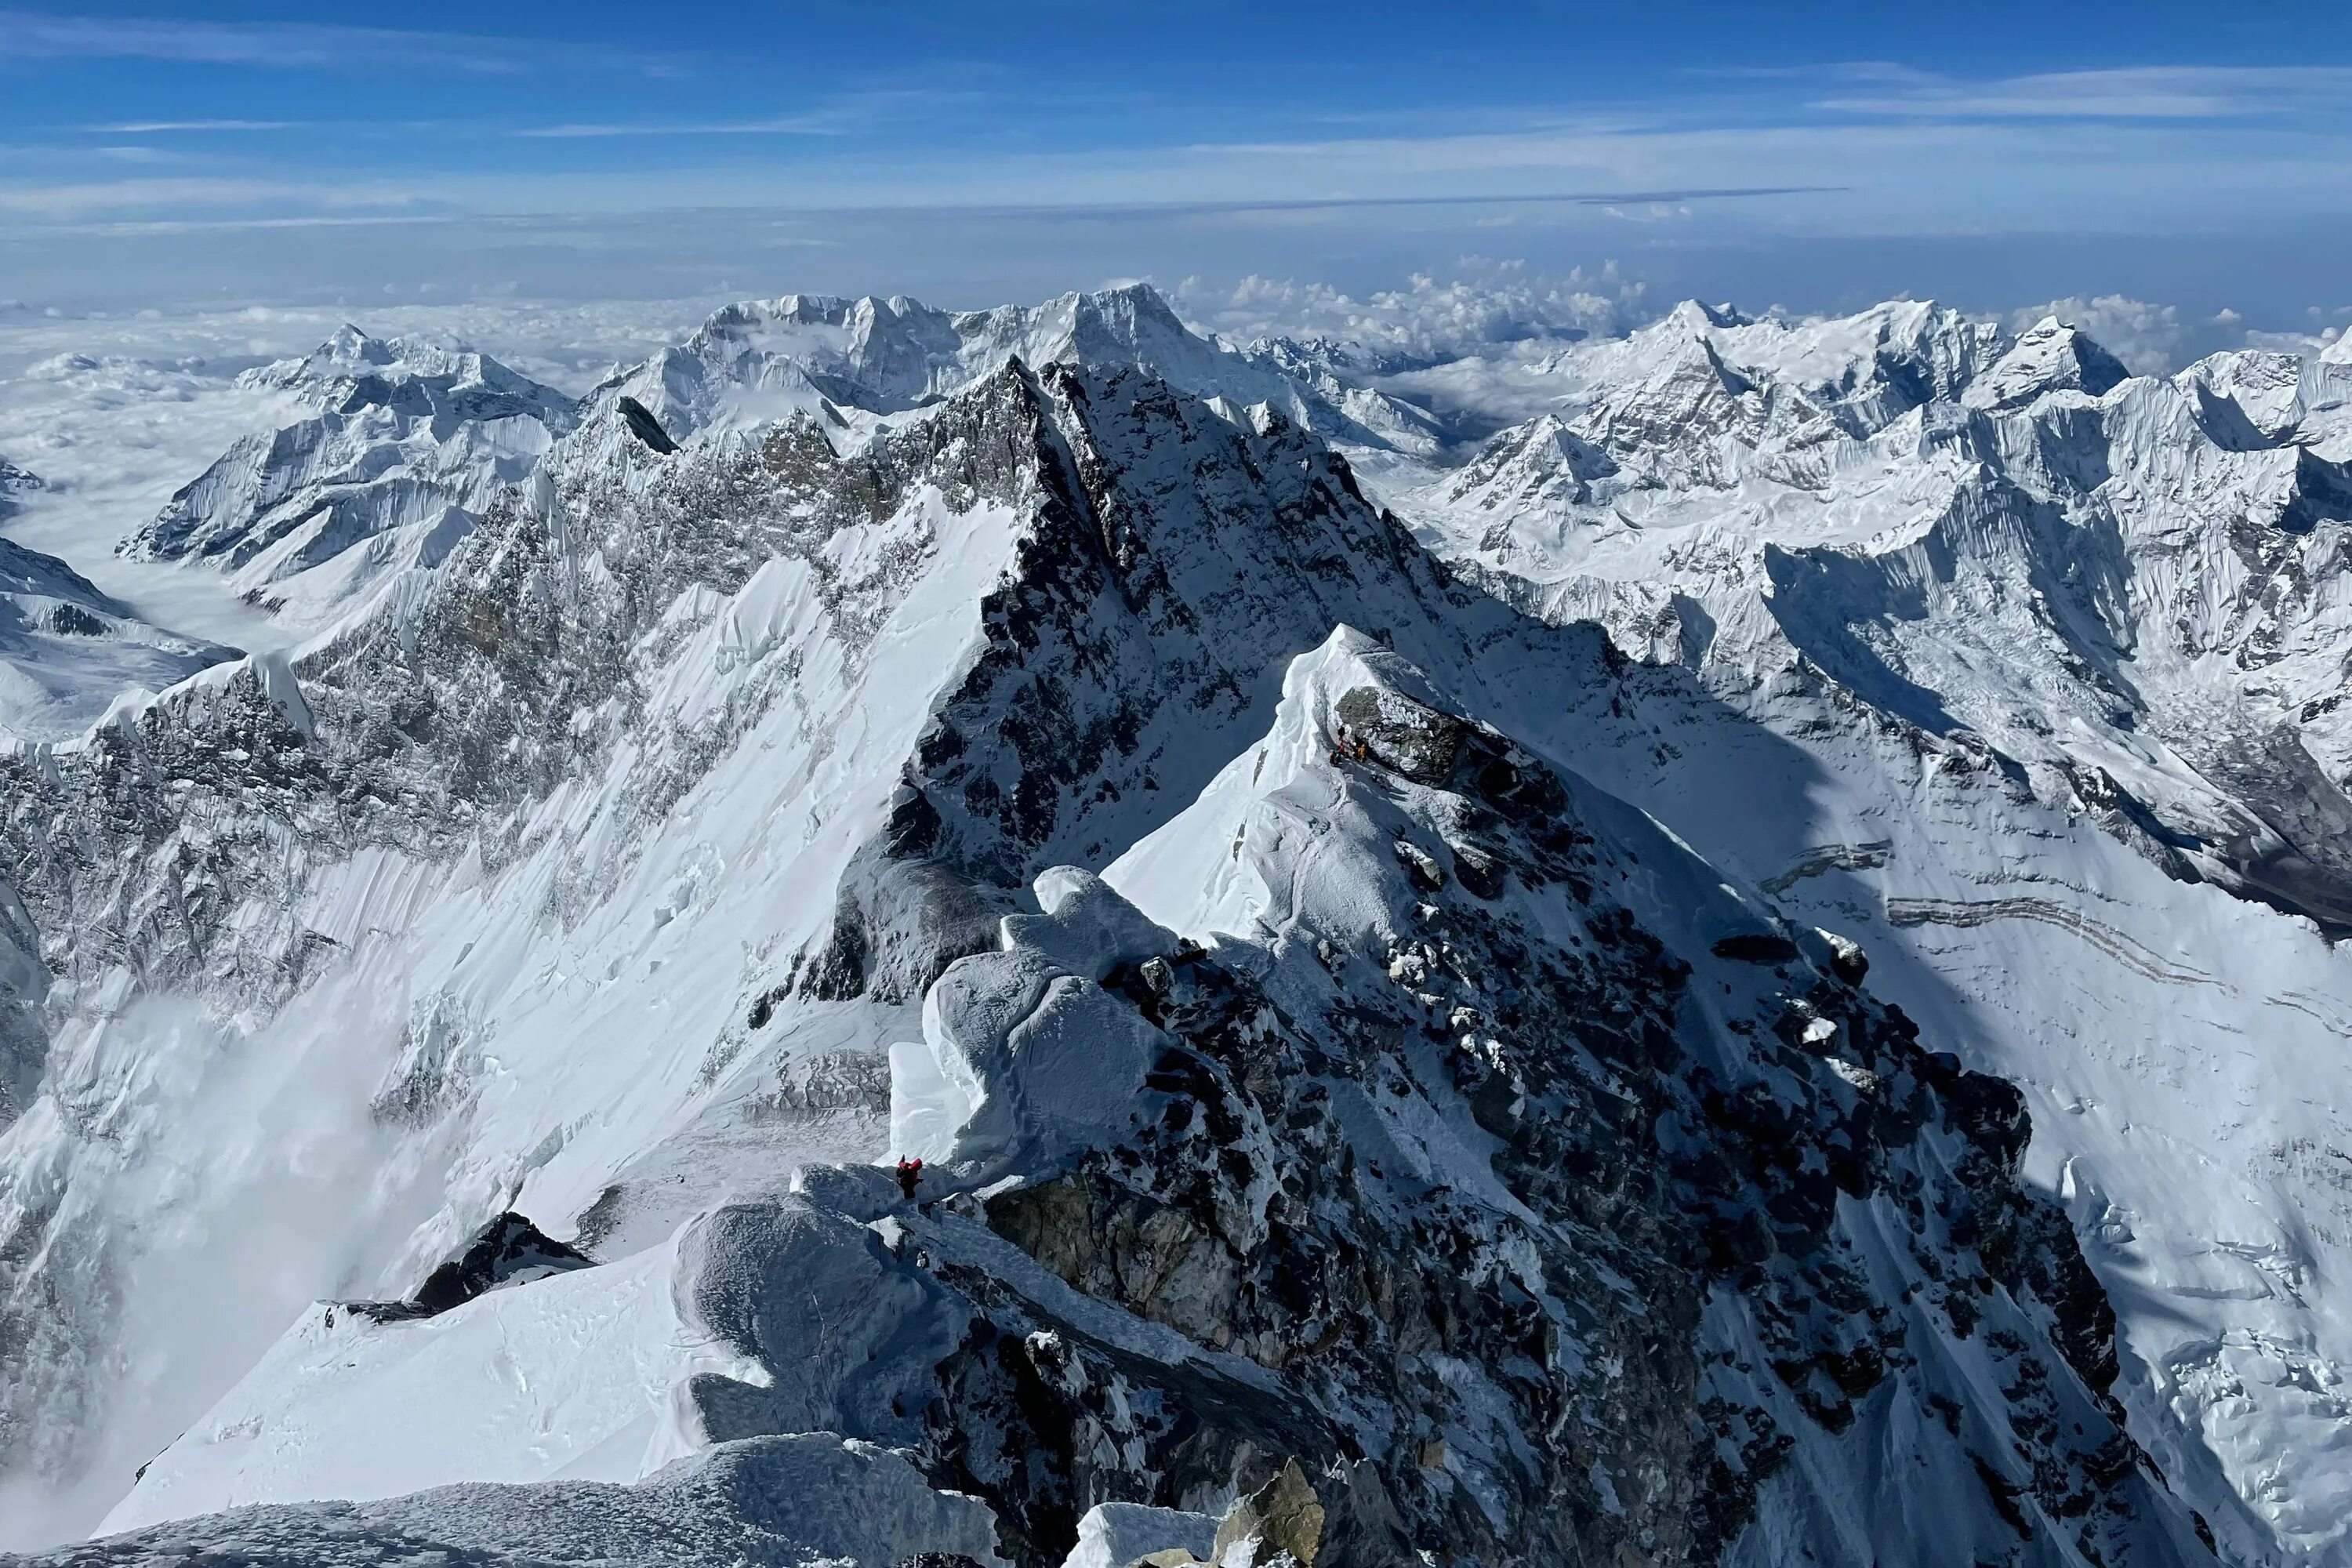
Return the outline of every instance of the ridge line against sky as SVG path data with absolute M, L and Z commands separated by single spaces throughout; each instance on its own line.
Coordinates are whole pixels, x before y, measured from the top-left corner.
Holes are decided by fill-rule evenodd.
M 1061 0 L 866 8 L 681 0 L 656 16 L 616 0 L 510 4 L 491 15 L 426 4 L 394 26 L 331 22 L 279 0 L 0 6 L 0 296 L 100 304 L 304 288 L 593 292 L 563 257 L 641 255 L 667 214 L 722 214 L 669 237 L 670 256 L 611 267 L 604 289 L 638 297 L 782 272 L 772 252 L 889 258 L 936 247 L 943 223 L 995 225 L 968 287 L 929 261 L 874 282 L 960 295 L 1037 293 L 1080 217 L 1132 232 L 1066 250 L 1066 286 L 1112 274 L 1292 271 L 1277 252 L 1365 258 L 1363 279 L 1505 248 L 1559 268 L 1641 252 L 1722 258 L 1703 294 L 1743 294 L 1732 258 L 1765 256 L 1766 294 L 1825 245 L 1874 247 L 1889 265 L 1843 270 L 1809 307 L 1968 284 L 1897 278 L 1891 259 L 1937 244 L 1986 254 L 1984 297 L 2166 291 L 2286 320 L 2324 304 L 2315 255 L 2352 237 L 2352 37 L 2332 10 L 2292 4 L 2244 20 L 2168 5 L 1984 3 L 1961 27 L 1864 5 L 1310 5 L 1273 11 L 1208 0 L 1152 8 L 1090 8 Z M 373 245 L 311 243 L 279 259 L 210 240 L 168 264 L 135 239 L 369 230 Z M 456 258 L 431 229 L 481 225 L 498 257 Z M 2280 274 L 2224 288 L 2225 260 Z M 2169 279 L 2147 241 L 2181 249 Z

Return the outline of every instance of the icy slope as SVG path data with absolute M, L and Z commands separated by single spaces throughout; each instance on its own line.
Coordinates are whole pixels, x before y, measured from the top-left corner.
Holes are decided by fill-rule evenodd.
M 2115 1427 L 2104 1323 L 2062 1222 L 2006 1175 L 2023 1131 L 2007 1090 L 1960 1072 L 1822 965 L 1847 962 L 1834 942 L 1775 925 L 1642 818 L 1432 703 L 1424 679 L 1346 628 L 1290 668 L 1271 732 L 1111 873 L 1128 886 L 1188 889 L 1231 857 L 1287 896 L 1260 939 L 1188 946 L 1078 871 L 1039 879 L 1039 914 L 1003 920 L 993 950 L 955 962 L 929 988 L 921 1048 L 980 1090 L 939 1156 L 924 1208 L 894 1205 L 884 1172 L 808 1169 L 790 1196 L 712 1215 L 679 1298 L 755 1364 L 684 1384 L 702 1436 L 721 1441 L 808 1422 L 907 1445 L 933 1483 L 987 1500 L 1013 1560 L 1053 1563 L 1076 1542 L 1076 1500 L 1108 1495 L 1215 1511 L 1284 1454 L 1309 1466 L 1336 1561 L 1404 1562 L 1444 1542 L 1460 1554 L 1616 1563 L 1633 1541 L 1659 1561 L 1775 1560 L 1798 1542 L 1826 1562 L 1955 1562 L 2021 1546 L 2028 1563 L 2200 1561 L 2195 1528 Z M 382 1439 L 375 1349 L 433 1328 L 349 1323 L 310 1413 Z M 250 1443 L 275 1412 L 233 1402 L 157 1464 L 120 1523 L 171 1494 L 210 1445 Z M 486 1298 L 449 1316 L 452 1343 L 484 1315 L 614 1289 L 606 1267 Z M 1121 1081 L 1114 1055 L 1082 1068 L 1065 1042 L 1119 1036 L 1142 1047 L 1129 1091 L 1072 1104 L 1074 1089 Z M 915 1127 L 940 1103 L 908 1076 L 893 1084 L 893 1124 Z M 198 1542 L 236 1538 L 232 1516 L 180 1527 Z M 1343 725 L 1368 752 L 1335 765 L 1325 755 Z M 272 1405 L 303 1379 L 257 1379 Z M 484 1372 L 505 1356 L 476 1333 Z
M 541 1215 L 579 1215 L 600 1250 L 648 1246 L 783 1147 L 846 1152 L 879 1078 L 880 1031 L 987 902 L 950 891 L 933 910 L 922 870 L 843 867 L 878 826 L 919 833 L 920 816 L 887 812 L 930 687 L 958 669 L 961 624 L 1023 635 L 1018 618 L 975 597 L 1004 563 L 1006 506 L 1052 501 L 1054 538 L 1082 542 L 1100 520 L 1074 511 L 1034 383 L 1011 372 L 875 454 L 838 459 L 813 426 L 673 465 L 605 423 L 550 462 L 547 489 L 357 634 L 303 658 L 296 694 L 266 664 L 235 668 L 52 758 L 12 764 L 11 872 L 40 904 L 58 969 L 50 1108 L 12 1137 L 11 1229 L 34 1249 L 11 1294 L 31 1346 L 9 1400 L 72 1415 L 24 1432 L 42 1466 L 80 1468 L 90 1427 L 107 1431 L 121 1474 L 163 1441 L 185 1380 L 247 1358 L 311 1295 L 387 1290 L 516 1192 Z M 1232 474 L 1215 500 L 1258 530 L 1332 511 L 1345 483 L 1310 442 L 1258 455 L 1282 485 L 1248 484 L 1241 431 L 1194 404 L 1181 428 L 1204 436 Z M 314 1126 L 283 1151 L 243 1145 L 244 1121 L 175 1117 L 209 1095 L 309 1101 Z M 108 1345 L 167 1332 L 146 1311 L 219 1325 L 202 1353 L 101 1374 Z M 1293 647 L 1326 624 L 1275 563 L 1244 611 L 1282 604 Z M 232 1231 L 275 1258 L 265 1275 L 184 1277 Z M 300 1210 L 362 1170 L 366 1206 L 328 1227 Z M 1171 716 L 1161 765 L 1177 784 L 1217 760 L 1185 744 Z M 148 1426 L 110 1426 L 133 1388 L 153 1394 Z M 153 1192 L 154 1173 L 185 1166 L 215 1179 Z M 635 1047 L 652 1018 L 672 1044 L 648 1064 Z M 1201 563 L 1201 590 L 1229 595 L 1229 569 Z M 160 799 L 141 782 L 157 773 L 186 781 Z M 1007 668 L 980 685 L 1021 701 Z M 1053 563 L 1070 552 L 1033 540 L 1027 557 Z
M 11 875 L 33 892 L 55 970 L 47 1100 L 8 1136 L 7 1227 L 28 1245 L 8 1296 L 27 1352 L 11 1360 L 7 1407 L 47 1419 L 8 1428 L 16 1461 L 63 1465 L 85 1440 L 121 1443 L 93 1482 L 100 1500 L 221 1389 L 194 1383 L 247 1363 L 304 1302 L 320 1295 L 395 1293 L 530 1176 L 542 1215 L 599 1209 L 602 1248 L 650 1245 L 739 1177 L 803 1147 L 842 1154 L 879 1142 L 875 1088 L 888 1006 L 845 1000 L 796 1031 L 744 1023 L 783 960 L 824 928 L 843 862 L 880 824 L 929 690 L 954 674 L 978 621 L 971 587 L 1003 569 L 1007 515 L 988 503 L 950 510 L 920 482 L 879 515 L 814 517 L 772 489 L 714 510 L 709 475 L 673 475 L 625 440 L 589 474 L 598 529 L 572 531 L 569 510 L 509 512 L 419 604 L 304 666 L 299 713 L 279 707 L 262 669 L 234 669 L 47 761 L 11 763 Z M 254 1107 L 302 1101 L 299 1136 L 249 1144 Z M 185 1353 L 103 1372 L 113 1347 L 152 1335 Z M 266 1270 L 214 1271 L 200 1260 L 241 1247 L 269 1257 Z M 166 795 L 142 785 L 151 769 L 187 781 Z M 104 845 L 129 852 L 111 870 L 88 858 Z
M 910 1447 L 933 1482 L 986 1499 L 1018 1560 L 1055 1563 L 1100 1496 L 1213 1510 L 1285 1455 L 1314 1460 L 1344 1551 L 1386 1562 L 1444 1540 L 1606 1560 L 1636 1538 L 1675 1561 L 1792 1541 L 1856 1562 L 1930 1532 L 1839 1485 L 1847 1432 L 1944 1479 L 1930 1552 L 2030 1541 L 2036 1561 L 2195 1560 L 2195 1528 L 2116 1428 L 2103 1311 L 2063 1225 L 2011 1181 L 2022 1129 L 2007 1091 L 1933 1056 L 1832 972 L 1842 949 L 1777 925 L 1643 820 L 1447 708 L 1436 679 L 1557 750 L 1563 692 L 1606 701 L 1619 667 L 1590 629 L 1549 630 L 1456 586 L 1369 505 L 1328 448 L 1271 415 L 1239 423 L 1136 372 L 1010 368 L 845 457 L 811 423 L 661 457 L 604 418 L 541 464 L 535 500 L 494 517 L 405 607 L 297 662 L 300 691 L 234 672 L 18 776 L 15 875 L 59 949 L 48 1107 L 8 1135 L 24 1227 L 38 1227 L 46 1384 L 11 1397 L 101 1399 L 89 1351 L 136 1328 L 100 1287 L 169 1272 L 108 1210 L 152 1202 L 112 1185 L 179 1142 L 194 1167 L 207 1136 L 137 1087 L 163 1064 L 202 1076 L 242 1057 L 310 1080 L 314 1125 L 362 1115 L 373 1213 L 347 1216 L 310 1274 L 402 1281 L 490 1210 L 535 1213 L 614 1262 L 494 1293 L 425 1322 L 302 1319 L 257 1372 L 154 1463 L 117 1520 L 483 1474 L 514 1481 L 643 1475 L 679 1445 L 817 1429 Z M 1330 827 L 1255 851 L 1255 879 L 1292 899 L 1210 956 L 1056 872 L 1026 918 L 1021 887 L 1061 860 L 1101 867 L 1128 849 L 1213 884 L 1229 799 L 1262 787 L 1337 790 Z M 881 1227 L 883 1175 L 795 1163 L 881 1152 L 878 1126 L 768 1112 L 905 1035 L 920 997 L 922 1049 L 892 1049 L 891 1121 L 974 1196 Z M 207 998 L 236 1022 L 174 1049 L 114 996 Z M 634 1350 L 628 1291 L 665 1280 L 685 1331 Z M 548 1388 L 507 1334 L 553 1334 L 566 1349 L 558 1402 L 459 1391 Z M 218 1246 L 235 1186 L 181 1197 L 178 1233 Z M 160 765 L 190 781 L 165 823 L 118 783 Z M 299 1050 L 326 1016 L 381 1018 L 373 1044 Z M 451 1400 L 477 1413 L 463 1443 L 401 1415 Z M 193 854 L 208 867 L 204 903 L 158 900 Z M 1377 626 L 1429 679 L 1376 652 L 1342 625 Z M 1336 719 L 1371 749 L 1335 770 Z M 704 1340 L 746 1372 L 697 1371 Z
M 341 1565 L 422 1561 L 478 1568 L 532 1568 L 550 1563 L 595 1564 L 597 1568 L 803 1568 L 913 1563 L 998 1568 L 988 1510 L 971 1500 L 931 1490 L 907 1460 L 874 1445 L 814 1434 L 730 1443 L 680 1462 L 635 1487 L 574 1481 L 526 1488 L 469 1482 L 384 1501 L 247 1508 L 197 1524 L 160 1526 L 11 1561 L 56 1568 L 184 1563 L 194 1544 L 215 1559 L 272 1568 L 338 1568 Z

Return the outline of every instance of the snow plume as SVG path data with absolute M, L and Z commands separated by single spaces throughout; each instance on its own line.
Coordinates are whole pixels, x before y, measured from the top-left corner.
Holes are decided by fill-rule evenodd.
M 2237 344 L 2230 332 L 2195 333 L 2181 321 L 2177 306 L 2139 300 L 2117 293 L 2090 298 L 2068 297 L 2009 311 L 2006 324 L 2012 332 L 2024 332 L 2050 315 L 2084 331 L 2137 374 L 2167 374 L 2200 353 Z M 2203 341 L 2208 336 L 2232 338 L 2230 342 Z
M 1274 335 L 1349 341 L 1393 358 L 1433 364 L 1504 345 L 1619 333 L 1641 320 L 1644 285 L 1626 279 L 1612 260 L 1591 271 L 1579 267 L 1559 276 L 1532 273 L 1525 261 L 1466 257 L 1442 279 L 1435 272 L 1414 273 L 1405 287 L 1355 298 L 1327 283 L 1249 276 L 1228 292 L 1188 278 L 1173 290 L 1176 302 L 1196 323 L 1239 342 Z
M 52 1413 L 51 1441 L 78 1447 L 62 1468 L 74 1481 L 19 1474 L 0 1486 L 0 1551 L 38 1547 L 88 1531 L 139 1470 L 241 1375 L 307 1303 L 335 1295 L 396 1293 L 415 1281 L 389 1263 L 433 1205 L 414 1189 L 415 1156 L 369 1110 L 369 1098 L 403 1023 L 341 993 L 341 1004 L 298 1003 L 294 1034 L 265 1040 L 174 996 L 144 996 L 114 1017 L 62 1034 L 52 1048 L 47 1092 L 14 1128 L 6 1153 L 20 1184 L 44 1169 L 63 1206 L 45 1263 L 54 1289 L 78 1303 L 104 1302 L 119 1327 L 106 1345 L 83 1339 L 90 1320 L 79 1307 L 49 1321 L 47 1337 L 22 1349 L 23 1367 L 47 1385 L 11 1390 L 23 1405 Z M 273 1045 L 304 1034 L 341 1048 L 289 1052 Z M 133 1247 L 110 1255 L 99 1241 L 135 1236 Z M 101 1381 L 89 1368 L 107 1356 Z

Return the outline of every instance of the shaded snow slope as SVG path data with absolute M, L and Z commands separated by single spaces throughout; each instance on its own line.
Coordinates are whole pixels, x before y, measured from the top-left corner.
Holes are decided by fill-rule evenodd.
M 2334 369 L 2277 356 L 2219 355 L 2168 381 L 2122 379 L 2064 334 L 2042 329 L 1997 362 L 2021 381 L 1978 394 L 1967 379 L 1811 468 L 1760 424 L 1648 450 L 1633 479 L 1597 443 L 1614 426 L 1549 416 L 1494 438 L 1486 454 L 1396 502 L 1493 591 L 1550 618 L 1592 617 L 1658 671 L 1645 679 L 1708 695 L 1643 739 L 1586 731 L 1571 755 L 1781 901 L 1865 941 L 1887 990 L 1978 1064 L 2024 1086 L 2035 1112 L 2034 1179 L 2062 1197 L 2122 1313 L 2126 1402 L 2176 1485 L 2205 1510 L 2231 1561 L 2346 1561 L 2352 1503 L 2331 1479 L 2345 1432 L 2346 1308 L 2335 1299 L 2347 1210 L 2327 1150 L 2352 1147 L 2336 1106 L 2352 973 L 2310 922 L 2265 910 L 2265 901 L 2337 926 L 2342 782 L 2330 689 L 2340 646 Z M 1766 356 L 1725 354 L 1727 330 L 1706 324 L 1688 335 L 1754 390 L 1774 373 Z
M 1591 705 L 1569 716 L 1576 762 L 1675 826 L 1714 862 L 1762 887 L 1782 909 L 1858 939 L 1874 960 L 1870 983 L 1971 1063 L 2018 1083 L 2033 1115 L 2028 1178 L 2063 1201 L 2120 1314 L 2121 1398 L 2174 1486 L 2200 1507 L 2233 1562 L 2340 1561 L 2347 1519 L 2329 1456 L 2342 1439 L 2347 1310 L 2334 1286 L 2351 1211 L 2326 1150 L 2347 1148 L 2342 1033 L 2352 1016 L 2352 971 L 2308 923 L 2167 874 L 2127 843 L 2128 820 L 2036 801 L 1981 743 L 1939 742 L 1884 720 L 1793 659 L 1741 675 L 1719 669 L 1697 689 L 1672 666 L 1628 674 L 1647 693 L 1637 725 L 1612 733 Z

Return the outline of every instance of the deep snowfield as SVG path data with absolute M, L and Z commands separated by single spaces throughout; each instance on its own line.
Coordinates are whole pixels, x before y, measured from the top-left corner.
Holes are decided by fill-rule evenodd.
M 592 386 L 583 353 L 492 358 L 353 331 L 303 357 L 15 354 L 0 394 L 0 454 L 36 476 L 1 530 L 0 729 L 12 738 L 0 892 L 0 1546 L 138 1529 L 73 1560 L 147 1561 L 192 1540 L 268 1561 L 619 1560 L 689 1527 L 696 1561 L 1115 1560 L 1093 1502 L 1162 1504 L 1170 1545 L 1298 1457 L 1353 1562 L 1443 1542 L 1480 1560 L 2197 1562 L 2352 1564 L 2352 972 L 2326 938 L 2352 925 L 2352 721 L 2336 700 L 2352 648 L 2352 364 L 2247 352 L 2144 379 L 2056 321 L 2015 336 L 1925 304 L 1798 323 L 1686 304 L 1637 332 L 1434 363 L 1323 341 L 1213 343 L 1133 288 L 982 313 L 794 297 L 741 305 Z M 511 1280 L 436 1316 L 376 1313 L 506 1210 L 585 1250 L 596 1267 Z M 1442 1310 L 1336 1285 L 1329 1255 L 1467 1282 Z M 895 1211 L 882 1162 L 928 1159 L 932 1208 Z M 1974 1076 L 2014 1083 L 2032 1128 L 2021 1154 Z M 1772 1158 L 1717 1085 L 1772 1101 Z

